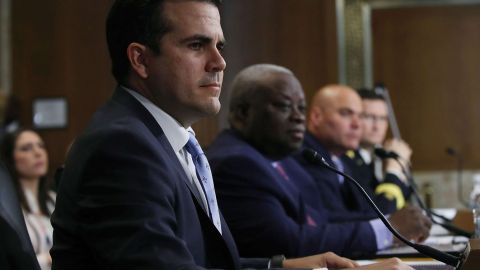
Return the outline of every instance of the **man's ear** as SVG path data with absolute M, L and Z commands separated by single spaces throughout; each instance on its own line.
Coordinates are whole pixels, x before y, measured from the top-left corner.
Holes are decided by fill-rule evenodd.
M 251 107 L 247 104 L 238 104 L 234 110 L 230 112 L 230 121 L 233 126 L 238 129 L 242 129 L 246 125 L 249 112 L 249 107 Z
M 148 77 L 148 59 L 146 54 L 148 53 L 147 50 L 146 46 L 138 43 L 133 42 L 128 45 L 127 50 L 127 56 L 131 66 L 131 69 L 139 76 L 143 79 L 149 78 Z
M 238 105 L 235 111 L 235 113 L 237 117 L 240 121 L 244 123 L 246 122 L 250 112 L 250 105 L 245 103 L 243 104 Z
M 311 122 L 317 123 L 321 121 L 323 117 L 323 112 L 321 108 L 317 106 L 312 106 L 309 113 L 309 116 L 308 116 Z

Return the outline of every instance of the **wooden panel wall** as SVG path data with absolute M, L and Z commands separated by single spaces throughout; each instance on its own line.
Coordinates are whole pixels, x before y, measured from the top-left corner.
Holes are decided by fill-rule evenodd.
M 68 127 L 64 129 L 48 130 L 42 130 L 41 135 L 45 139 L 50 154 L 51 172 L 63 162 L 66 150 L 71 141 L 80 133 L 96 109 L 110 96 L 115 85 L 113 78 L 110 74 L 110 63 L 106 46 L 104 21 L 109 7 L 112 1 L 108 0 L 96 0 L 94 4 L 90 1 L 76 1 L 68 0 L 40 1 L 14 0 L 12 4 L 13 93 L 20 98 L 20 116 L 23 125 L 32 126 L 32 101 L 39 97 L 65 97 L 69 104 Z
M 404 8 L 373 11 L 374 61 L 374 76 L 376 81 L 383 81 L 390 90 L 402 135 L 411 145 L 414 150 L 413 161 L 415 170 L 431 170 L 454 169 L 456 161 L 445 154 L 445 147 L 453 147 L 459 150 L 464 157 L 466 168 L 480 169 L 480 120 L 480 75 L 480 5 L 472 6 L 451 6 Z
M 335 0 L 243 0 L 241 1 L 224 1 L 223 16 L 223 27 L 227 42 L 226 52 L 227 66 L 222 96 L 223 109 L 220 117 L 221 125 L 224 126 L 228 102 L 228 89 L 235 74 L 243 68 L 252 64 L 261 63 L 271 63 L 285 66 L 294 72 L 302 84 L 308 98 L 321 86 L 327 83 L 337 82 L 338 77 L 335 5 Z
M 96 109 L 108 99 L 115 84 L 110 72 L 110 62 L 106 46 L 104 23 L 107 12 L 113 0 L 79 1 L 68 0 L 38 1 L 16 0 L 12 2 L 13 91 L 20 99 L 21 105 L 19 109 L 22 122 L 27 125 L 32 124 L 32 101 L 39 97 L 66 97 L 69 105 L 68 128 L 62 129 L 41 131 L 49 149 L 52 169 L 60 165 L 64 159 L 64 154 L 71 141 L 81 132 Z M 227 66 L 222 97 L 225 106 L 228 95 L 228 87 L 235 73 L 245 66 L 255 63 L 268 62 L 286 66 L 295 72 L 303 84 L 308 96 L 320 86 L 337 80 L 337 60 L 335 20 L 335 0 L 244 0 L 240 1 L 225 1 L 221 11 L 225 34 L 228 42 L 226 54 Z M 203 120 L 194 126 L 201 143 L 206 146 L 211 142 L 225 122 L 225 107 L 219 116 Z

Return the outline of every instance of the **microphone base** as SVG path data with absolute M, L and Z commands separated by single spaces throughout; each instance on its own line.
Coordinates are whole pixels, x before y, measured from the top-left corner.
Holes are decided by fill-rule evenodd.
M 470 239 L 466 249 L 464 253 L 463 260 L 461 264 L 457 269 L 458 270 L 478 270 L 480 265 L 480 239 Z

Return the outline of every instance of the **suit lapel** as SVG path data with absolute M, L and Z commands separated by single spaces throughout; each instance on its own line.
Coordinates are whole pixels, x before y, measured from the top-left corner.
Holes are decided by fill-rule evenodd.
M 233 261 L 233 264 L 237 266 L 237 268 L 240 268 L 240 262 L 236 259 L 239 257 L 237 248 L 235 242 L 226 222 L 222 214 L 220 212 L 220 217 L 222 225 L 222 235 L 221 235 L 227 247 Z M 214 229 L 218 232 L 216 228 Z M 213 224 L 212 222 L 212 226 L 214 226 Z
M 2 165 L 0 165 L 0 218 L 5 220 L 6 223 L 9 224 L 12 229 L 17 232 L 20 239 L 21 237 L 22 246 L 25 250 L 32 247 L 25 246 L 25 243 L 29 243 L 28 232 L 26 226 L 24 222 L 24 218 L 21 207 L 14 188 L 9 176 L 7 175 L 5 167 Z
M 196 202 L 200 205 L 206 215 L 208 216 L 208 212 L 203 203 L 198 190 L 191 182 L 189 178 L 186 174 L 178 158 L 166 137 L 163 131 L 158 123 L 147 109 L 137 100 L 125 90 L 117 87 L 112 97 L 112 100 L 121 104 L 127 108 L 130 112 L 144 123 L 158 140 L 161 146 L 168 155 L 168 159 L 172 161 L 172 167 L 187 186 Z
M 307 131 L 306 133 L 304 142 L 305 146 L 311 148 L 319 153 L 320 156 L 324 158 L 327 163 L 331 166 L 335 167 L 335 166 L 330 154 L 320 143 L 314 136 L 314 135 Z M 322 168 L 322 169 L 328 177 L 324 177 L 330 181 L 333 180 L 331 184 L 334 184 L 334 186 L 339 186 L 339 182 L 338 182 L 336 173 L 333 172 Z
M 321 185 L 323 186 L 327 185 L 331 190 L 333 196 L 338 196 L 345 197 L 344 192 L 338 180 L 337 174 L 329 170 L 322 168 L 322 172 L 324 176 L 320 179 L 314 179 L 319 182 L 322 181 Z M 304 145 L 309 148 L 311 148 L 319 153 L 325 160 L 329 165 L 334 166 L 330 153 L 326 150 L 322 144 L 316 139 L 314 135 L 307 131 L 305 136 Z M 327 205 L 331 205 L 332 202 L 328 201 L 324 201 Z M 334 207 L 337 207 L 336 203 Z
M 190 179 L 186 174 L 181 164 L 173 150 L 170 144 L 164 135 L 160 137 L 159 136 L 159 141 L 163 148 L 165 148 L 167 153 L 170 160 L 175 163 L 174 167 L 177 174 L 180 178 L 182 178 L 187 187 L 190 191 L 192 195 L 195 199 L 196 203 L 198 203 L 205 214 L 208 216 L 208 210 L 206 209 L 199 192 L 196 186 L 194 186 Z

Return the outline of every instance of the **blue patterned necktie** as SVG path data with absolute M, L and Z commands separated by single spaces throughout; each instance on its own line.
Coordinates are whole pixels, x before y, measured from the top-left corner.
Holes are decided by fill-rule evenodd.
M 212 176 L 209 164 L 207 159 L 205 155 L 198 142 L 193 134 L 189 132 L 189 139 L 185 147 L 187 151 L 191 154 L 196 170 L 198 178 L 203 188 L 204 194 L 205 194 L 209 210 L 209 214 L 212 221 L 219 232 L 222 233 L 218 206 L 215 193 Z

